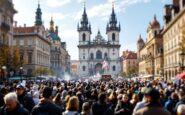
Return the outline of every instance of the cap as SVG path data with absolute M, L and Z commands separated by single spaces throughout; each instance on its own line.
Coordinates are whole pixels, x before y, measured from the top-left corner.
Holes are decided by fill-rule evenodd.
M 17 84 L 16 89 L 24 89 L 24 86 L 20 85 L 18 85 Z

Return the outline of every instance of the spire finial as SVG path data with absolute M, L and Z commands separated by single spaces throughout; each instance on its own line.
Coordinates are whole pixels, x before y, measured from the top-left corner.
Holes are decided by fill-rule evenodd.
M 115 1 L 113 0 L 112 3 L 112 9 L 114 9 L 114 7 Z
M 84 0 L 83 5 L 84 3 L 84 8 L 86 8 L 86 0 Z
M 156 20 L 156 14 L 154 14 L 154 20 Z

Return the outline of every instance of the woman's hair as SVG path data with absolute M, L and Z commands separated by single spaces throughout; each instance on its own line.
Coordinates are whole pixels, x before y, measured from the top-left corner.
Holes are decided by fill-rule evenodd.
M 84 102 L 82 106 L 82 112 L 86 112 L 90 110 L 90 106 L 89 102 Z
M 53 102 L 56 103 L 60 103 L 61 99 L 61 94 L 59 93 L 57 93 L 53 99 Z
M 117 95 L 115 91 L 112 91 L 109 97 L 108 98 L 109 101 L 112 102 L 116 100 L 117 100 Z
M 66 110 L 73 111 L 78 111 L 79 107 L 79 101 L 77 97 L 75 96 L 71 96 L 73 97 L 70 97 L 68 102 L 67 103 Z

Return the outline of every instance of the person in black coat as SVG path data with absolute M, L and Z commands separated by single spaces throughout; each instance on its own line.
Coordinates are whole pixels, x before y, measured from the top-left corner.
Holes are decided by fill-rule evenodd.
M 18 85 L 16 88 L 16 93 L 18 97 L 18 102 L 19 100 L 20 104 L 24 105 L 22 106 L 24 107 L 28 110 L 29 110 L 30 113 L 32 109 L 35 105 L 33 98 L 27 95 L 27 94 L 24 87 L 22 85 Z
M 17 96 L 15 93 L 7 93 L 9 94 L 5 95 L 4 99 L 5 105 L 0 108 L 0 115 L 29 115 L 29 114 L 28 110 L 23 107 L 18 101 Z
M 129 96 L 126 94 L 125 93 L 122 97 L 122 101 L 118 102 L 118 104 L 116 106 L 115 111 L 115 115 L 132 115 L 133 107 L 131 103 L 129 101 Z
M 51 98 L 52 94 L 52 88 L 48 87 L 45 87 L 43 90 L 42 95 L 43 98 L 41 99 L 39 103 L 35 106 L 34 107 L 31 114 L 34 115 L 61 115 L 61 111 L 59 107 L 53 103 Z
M 104 93 L 100 93 L 102 94 L 99 94 L 98 98 L 98 102 L 94 103 L 92 106 L 92 114 L 95 115 L 105 115 L 108 108 L 108 105 L 106 103 L 106 94 Z

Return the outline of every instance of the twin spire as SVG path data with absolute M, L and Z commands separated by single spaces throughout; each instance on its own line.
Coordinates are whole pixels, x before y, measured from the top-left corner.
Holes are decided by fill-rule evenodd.
M 112 8 L 112 12 L 108 23 L 107 24 L 106 32 L 113 31 L 111 30 L 120 31 L 121 29 L 120 22 L 118 26 L 117 24 L 117 19 L 114 9 L 114 3 L 113 1 Z M 80 24 L 77 25 L 77 29 L 79 32 L 82 31 L 89 31 L 91 34 L 91 24 L 89 23 L 86 11 L 86 6 L 84 2 L 84 9 L 80 23 Z

